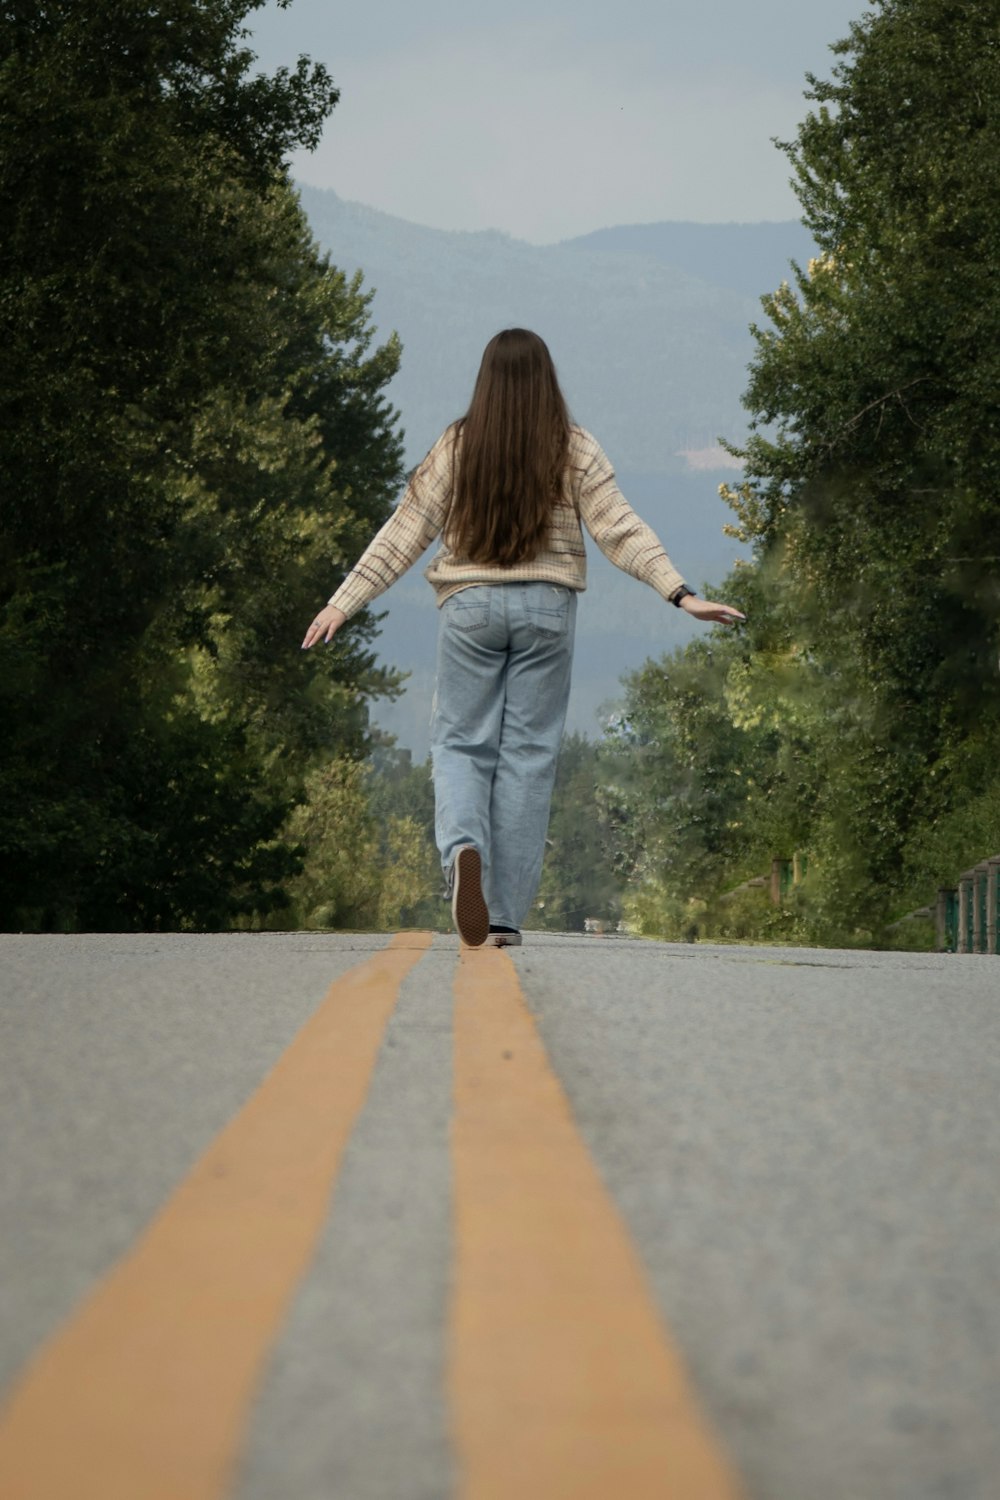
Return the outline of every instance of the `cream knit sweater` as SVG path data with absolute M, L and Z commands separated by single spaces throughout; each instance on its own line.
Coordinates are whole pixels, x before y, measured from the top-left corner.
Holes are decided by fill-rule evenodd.
M 581 591 L 586 587 L 586 560 L 581 522 L 610 561 L 669 600 L 685 583 L 652 530 L 636 515 L 618 488 L 612 466 L 596 440 L 586 430 L 572 426 L 563 493 L 554 508 L 544 547 L 531 562 L 507 567 L 472 563 L 443 543 L 425 571 L 440 604 L 456 592 L 474 585 L 543 580 Z M 448 428 L 415 471 L 398 506 L 329 601 L 350 617 L 390 587 L 442 532 L 450 500 L 456 439 L 454 428 Z

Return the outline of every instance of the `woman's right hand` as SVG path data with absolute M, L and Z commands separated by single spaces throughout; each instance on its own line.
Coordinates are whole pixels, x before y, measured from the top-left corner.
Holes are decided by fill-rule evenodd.
M 331 605 L 327 605 L 314 619 L 308 628 L 302 644 L 302 649 L 307 649 L 321 639 L 329 642 L 338 629 L 346 622 L 347 616 L 342 610 Z
M 679 607 L 695 618 L 708 622 L 714 622 L 735 625 L 746 619 L 746 615 L 731 606 L 703 599 L 693 594 L 688 594 L 681 599 Z

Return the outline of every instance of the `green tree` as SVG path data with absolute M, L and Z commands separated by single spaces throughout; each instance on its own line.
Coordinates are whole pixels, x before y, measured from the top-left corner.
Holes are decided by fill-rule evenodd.
M 306 775 L 305 799 L 292 811 L 287 834 L 298 841 L 306 854 L 301 872 L 290 882 L 291 912 L 297 926 L 317 928 L 371 928 L 377 924 L 381 887 L 378 859 L 378 830 L 367 799 L 368 767 L 356 760 L 343 758 L 328 760 Z
M 431 761 L 414 764 L 410 750 L 381 744 L 375 748 L 371 760 L 372 775 L 369 784 L 370 807 L 380 832 L 379 863 L 382 874 L 378 924 L 384 929 L 415 927 L 451 931 L 450 909 L 443 899 L 444 882 L 435 841 L 435 808 Z
M 921 901 L 969 857 L 967 805 L 996 808 L 997 764 L 981 751 L 1000 726 L 997 656 L 1000 639 L 1000 589 L 995 540 L 1000 520 L 1000 429 L 995 396 L 1000 369 L 1000 297 L 992 273 L 1000 248 L 994 204 L 1000 179 L 1000 43 L 994 4 L 929 0 L 880 0 L 837 46 L 832 80 L 809 79 L 815 108 L 787 146 L 805 216 L 821 253 L 764 302 L 770 326 L 759 326 L 746 403 L 753 416 L 743 485 L 729 492 L 739 535 L 755 545 L 748 601 L 747 660 L 727 668 L 725 691 L 734 727 L 772 726 L 778 781 L 768 784 L 778 817 L 752 807 L 748 833 L 755 862 L 768 854 L 763 839 L 804 842 L 813 856 L 801 931 L 819 941 L 876 940 L 891 916 Z M 1000 841 L 1000 825 L 990 820 L 980 830 L 979 856 Z M 707 823 L 721 836 L 721 808 Z
M 366 698 L 396 689 L 396 678 L 373 667 L 371 617 L 363 617 L 323 653 L 297 653 L 302 624 L 384 516 L 400 477 L 402 447 L 382 391 L 399 362 L 396 341 L 372 350 L 367 296 L 320 257 L 287 181 L 284 160 L 291 147 L 312 145 L 338 94 L 320 65 L 255 75 L 242 23 L 261 0 L 94 0 L 0 0 L 0 214 L 5 228 L 0 252 L 0 855 L 0 922 L 23 927 L 216 926 L 279 909 L 299 856 L 280 832 L 312 766 L 325 756 L 362 756 L 368 748 Z
M 647 931 L 675 937 L 779 936 L 821 942 L 879 942 L 892 918 L 924 902 L 960 869 L 1000 846 L 1000 775 L 995 749 L 1000 722 L 997 658 L 1000 647 L 1000 419 L 995 394 L 1000 378 L 1000 297 L 993 273 L 1000 251 L 995 205 L 1000 177 L 1000 35 L 995 4 L 942 0 L 879 0 L 838 46 L 832 80 L 810 79 L 813 109 L 787 150 L 819 255 L 764 301 L 746 400 L 752 419 L 743 484 L 726 491 L 736 514 L 731 531 L 753 547 L 753 558 L 718 589 L 749 615 L 745 632 L 710 635 L 630 678 L 609 764 L 608 806 L 618 868 L 628 880 L 625 914 Z M 751 880 L 797 849 L 808 854 L 808 873 L 794 900 L 778 912 Z
M 561 745 L 548 830 L 546 852 L 540 887 L 530 923 L 548 930 L 583 931 L 588 918 L 612 925 L 621 915 L 621 880 L 613 868 L 611 843 L 604 797 L 606 770 L 601 746 L 590 742 L 586 736 L 576 733 L 565 736 Z
M 292 906 L 271 925 L 389 930 L 414 927 L 450 930 L 450 913 L 441 898 L 443 882 L 434 837 L 434 806 L 429 763 L 413 766 L 410 751 L 379 743 L 367 762 L 343 758 L 324 762 L 307 775 L 304 801 L 294 809 L 286 832 L 303 849 L 303 870 L 289 885 Z

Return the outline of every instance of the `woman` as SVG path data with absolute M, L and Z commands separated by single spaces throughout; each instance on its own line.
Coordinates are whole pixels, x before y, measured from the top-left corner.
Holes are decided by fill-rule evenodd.
M 611 561 L 699 619 L 732 623 L 745 617 L 732 607 L 698 599 L 674 567 L 658 540 L 620 495 L 609 461 L 592 435 L 571 422 L 546 343 L 531 331 L 513 328 L 497 334 L 486 347 L 468 413 L 448 428 L 413 475 L 399 506 L 306 632 L 303 649 L 331 638 L 347 619 L 391 586 L 439 535 L 443 544 L 426 571 L 441 611 L 431 737 L 437 840 L 459 935 L 470 946 L 519 944 L 521 925 L 539 884 L 556 763 L 569 692 L 577 595 L 586 585 L 586 564 L 581 522 Z

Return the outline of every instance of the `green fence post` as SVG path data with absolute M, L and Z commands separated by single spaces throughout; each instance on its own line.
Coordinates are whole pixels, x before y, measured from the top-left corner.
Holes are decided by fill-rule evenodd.
M 935 927 L 936 949 L 940 952 L 955 952 L 957 944 L 957 914 L 958 894 L 955 888 L 938 887 L 935 908 Z
M 989 952 L 988 941 L 989 912 L 988 905 L 988 893 L 990 868 L 988 859 L 976 866 L 974 873 L 976 899 L 974 909 L 974 951 L 984 955 Z
M 949 894 L 947 917 L 949 940 L 949 951 L 953 953 L 958 952 L 959 914 L 959 894 L 957 888 L 952 888 Z
M 958 881 L 958 929 L 956 951 L 960 953 L 972 953 L 973 917 L 973 882 L 971 872 L 963 872 Z
M 987 861 L 988 870 L 987 889 L 986 952 L 995 955 L 1000 951 L 1000 893 L 1000 856 L 995 856 Z

